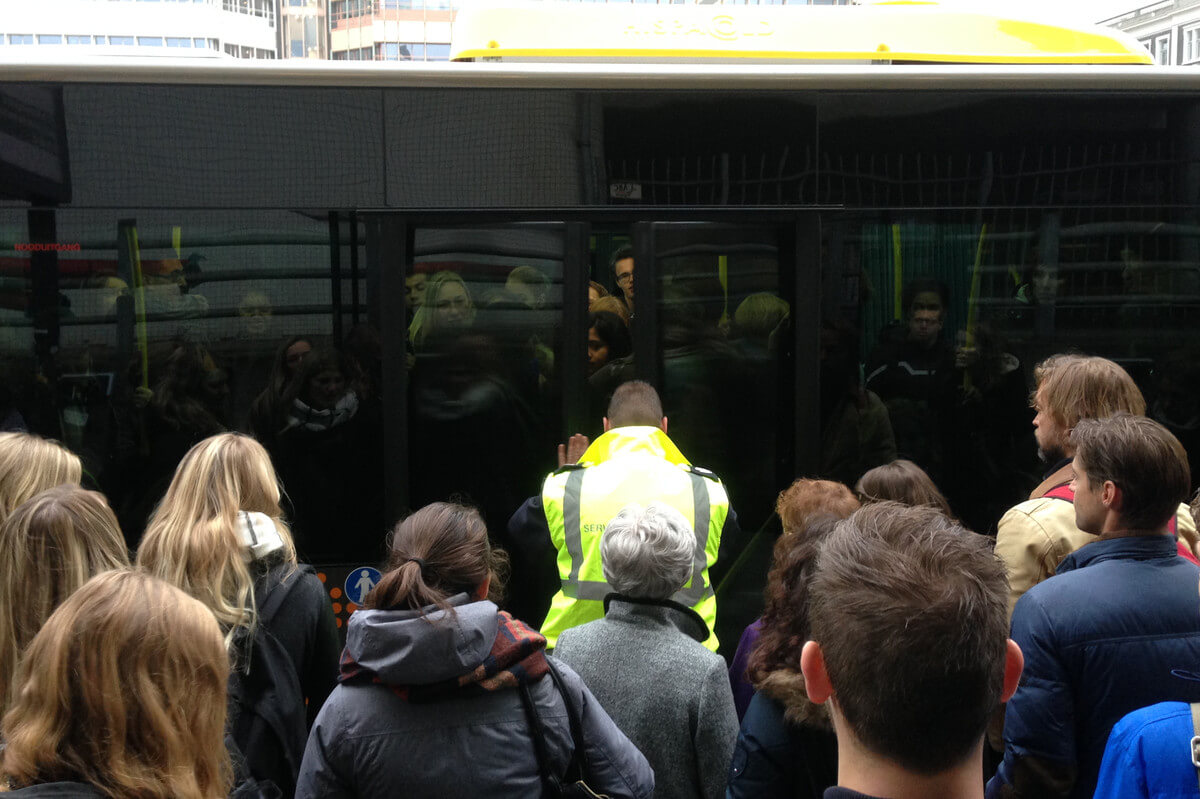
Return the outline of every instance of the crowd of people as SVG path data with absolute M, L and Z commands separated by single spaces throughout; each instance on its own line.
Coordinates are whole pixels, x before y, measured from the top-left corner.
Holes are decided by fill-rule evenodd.
M 385 573 L 350 619 L 343 648 L 324 589 L 311 568 L 299 562 L 271 456 L 248 435 L 217 432 L 184 454 L 132 555 L 103 493 L 83 489 L 80 459 L 65 447 L 28 433 L 0 433 L 0 737 L 0 789 L 30 797 L 353 797 L 399 791 L 415 796 L 600 794 L 615 797 L 1111 797 L 1200 795 L 1190 745 L 1194 702 L 1200 702 L 1200 570 L 1188 458 L 1177 438 L 1150 418 L 1133 380 L 1111 360 L 1060 354 L 1038 366 L 1035 436 L 1048 470 L 1044 483 L 1004 516 L 995 539 L 966 530 L 928 473 L 902 459 L 866 471 L 855 484 L 800 478 L 776 499 L 780 524 L 761 617 L 745 629 L 728 668 L 712 630 L 719 600 L 708 575 L 738 519 L 717 476 L 691 464 L 671 439 L 657 391 L 634 380 L 617 388 L 595 442 L 578 435 L 561 448 L 559 467 L 510 520 L 512 555 L 494 547 L 480 512 L 453 502 L 434 502 L 405 517 L 388 535 Z
M 505 474 L 464 461 L 459 439 L 516 453 L 531 396 L 553 392 L 553 329 L 504 331 L 505 313 L 544 309 L 551 285 L 534 267 L 514 268 L 496 296 L 478 305 L 467 282 L 448 270 L 409 279 L 413 451 L 432 453 L 412 482 L 421 506 L 384 532 L 378 342 L 362 332 L 337 351 L 300 336 L 283 341 L 238 433 L 218 409 L 226 392 L 210 354 L 188 342 L 173 343 L 127 432 L 125 478 L 142 490 L 114 508 L 71 448 L 26 432 L 0 434 L 0 790 L 31 797 L 363 797 L 398 792 L 413 796 L 808 797 L 847 799 L 1200 796 L 1191 739 L 1200 736 L 1200 508 L 1185 447 L 1149 411 L 1135 380 L 1115 361 L 1067 352 L 1044 359 L 1034 372 L 1032 439 L 1046 472 L 1035 487 L 1014 465 L 1016 415 L 986 444 L 945 439 L 936 420 L 951 393 L 989 414 L 1024 392 L 1020 371 L 981 334 L 969 353 L 939 340 L 948 297 L 936 283 L 913 282 L 904 299 L 906 318 L 858 371 L 857 344 L 832 325 L 822 335 L 823 478 L 798 478 L 773 499 L 778 523 L 760 618 L 717 635 L 723 597 L 718 585 L 743 543 L 739 515 L 772 491 L 770 463 L 746 464 L 735 489 L 701 464 L 712 445 L 694 436 L 711 403 L 676 405 L 685 424 L 672 424 L 657 389 L 631 377 L 634 254 L 623 248 L 610 261 L 619 294 L 591 284 L 586 374 L 606 401 L 591 438 L 581 433 L 561 445 L 551 474 L 514 459 Z M 339 634 L 325 586 L 307 561 L 342 559 L 346 553 L 384 553 L 382 574 Z M 756 293 L 731 314 L 738 358 L 770 360 L 789 318 L 786 302 Z M 694 371 L 697 332 L 688 295 L 668 287 L 663 317 L 666 383 Z M 439 494 L 441 469 L 484 499 L 485 510 Z M 961 447 L 998 456 L 967 476 L 954 470 Z M 482 313 L 501 331 L 488 338 L 470 332 Z

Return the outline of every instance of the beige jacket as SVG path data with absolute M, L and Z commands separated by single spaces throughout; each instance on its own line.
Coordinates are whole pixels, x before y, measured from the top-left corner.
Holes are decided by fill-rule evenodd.
M 995 551 L 1007 566 L 1010 588 L 1008 609 L 1010 620 L 1018 598 L 1035 585 L 1055 574 L 1058 565 L 1068 554 L 1099 538 L 1076 528 L 1073 503 L 1044 495 L 1053 489 L 1070 482 L 1074 475 L 1071 464 L 1067 464 L 1048 477 L 1031 493 L 1030 499 L 1015 506 L 1005 513 L 998 525 Z M 1178 536 L 1186 541 L 1192 552 L 1197 554 L 1200 537 L 1187 505 L 1181 504 L 1176 517 Z

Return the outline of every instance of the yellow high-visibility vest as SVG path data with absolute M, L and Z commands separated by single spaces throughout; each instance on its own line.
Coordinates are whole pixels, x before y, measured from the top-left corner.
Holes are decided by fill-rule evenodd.
M 552 540 L 556 548 L 561 590 L 555 595 L 541 630 L 551 648 L 563 630 L 603 617 L 603 598 L 613 591 L 603 576 L 599 542 L 607 524 L 626 504 L 659 501 L 676 508 L 688 521 L 697 535 L 692 578 L 672 599 L 697 611 L 711 629 L 706 646 L 715 651 L 718 642 L 713 630 L 716 618 L 716 600 L 707 571 L 717 558 L 722 530 L 729 511 L 729 500 L 721 481 L 710 472 L 692 466 L 663 431 L 655 427 L 635 426 L 614 428 L 591 444 L 578 463 L 552 472 L 543 485 L 542 500 Z

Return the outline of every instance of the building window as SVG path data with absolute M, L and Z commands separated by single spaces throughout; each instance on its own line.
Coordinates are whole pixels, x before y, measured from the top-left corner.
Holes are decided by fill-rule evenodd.
M 450 54 L 450 47 L 449 43 L 430 43 L 426 45 L 426 52 L 425 56 L 427 61 L 448 61 Z
M 224 47 L 224 52 L 227 54 L 236 58 L 239 53 L 239 49 L 237 45 L 227 43 Z
M 290 42 L 290 55 L 294 58 L 304 58 L 304 41 L 297 39 L 292 39 Z
M 1163 65 L 1172 65 L 1171 52 L 1171 35 L 1168 33 L 1154 37 L 1154 42 L 1153 57 L 1156 64 Z
M 140 36 L 136 38 L 138 46 L 155 46 L 159 47 L 163 46 L 163 37 L 148 37 Z
M 90 45 L 92 42 L 92 37 L 89 35 L 68 35 L 66 39 L 67 45 Z
M 60 35 L 53 34 L 49 35 L 37 35 L 37 43 L 41 45 L 48 45 L 63 44 L 63 37 Z
M 1194 63 L 1200 60 L 1200 24 L 1194 24 L 1183 29 L 1183 52 L 1182 63 L 1187 64 Z
M 8 40 L 10 44 L 34 44 L 34 36 L 31 34 L 9 34 Z
M 192 38 L 166 37 L 166 47 L 175 47 L 192 48 Z
M 129 46 L 134 45 L 134 37 L 130 36 L 108 36 L 108 42 L 110 45 Z

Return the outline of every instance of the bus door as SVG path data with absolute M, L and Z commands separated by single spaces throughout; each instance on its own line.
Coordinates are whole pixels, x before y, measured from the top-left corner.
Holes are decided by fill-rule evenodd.
M 610 237 L 593 259 L 607 270 L 603 278 L 631 312 L 633 355 L 626 363 L 614 362 L 594 371 L 588 379 L 594 418 L 598 418 L 616 386 L 628 379 L 643 379 L 658 387 L 669 422 L 669 435 L 693 464 L 714 471 L 726 484 L 742 533 L 722 543 L 722 555 L 711 574 L 723 597 L 718 625 L 731 644 L 761 609 L 761 594 L 778 525 L 772 515 L 776 495 L 799 474 L 811 473 L 816 457 L 817 349 L 819 316 L 816 262 L 804 248 L 815 250 L 815 223 L 741 224 L 718 222 L 637 222 L 629 230 L 628 239 Z

